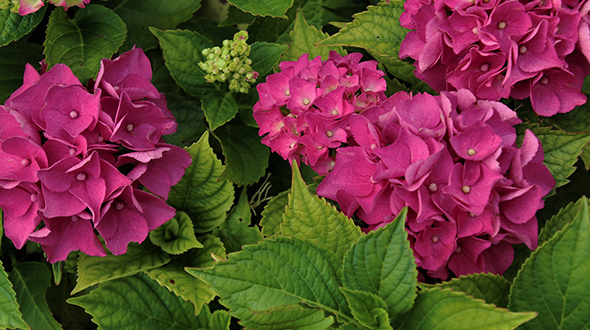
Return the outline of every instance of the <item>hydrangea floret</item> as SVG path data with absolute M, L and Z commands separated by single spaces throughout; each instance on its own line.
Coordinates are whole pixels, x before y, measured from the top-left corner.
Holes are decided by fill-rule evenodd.
M 43 0 L 0 0 L 0 9 L 9 9 L 10 7 L 11 12 L 18 13 L 22 16 L 30 14 L 35 12 L 39 10 L 44 4 Z M 83 9 L 91 0 L 47 0 L 56 6 L 61 6 L 66 10 L 73 6 L 77 6 Z
M 248 93 L 251 84 L 255 82 L 259 74 L 251 68 L 252 61 L 249 58 L 251 46 L 247 44 L 248 35 L 247 31 L 240 31 L 234 35 L 233 40 L 224 40 L 222 48 L 216 47 L 203 49 L 202 54 L 206 57 L 206 61 L 198 63 L 199 67 L 204 70 L 207 74 L 205 78 L 208 82 L 212 83 L 217 81 L 222 82 L 229 81 L 229 90 L 239 93 Z
M 306 53 L 296 61 L 284 61 L 279 64 L 280 72 L 268 76 L 265 83 L 257 85 L 260 100 L 254 105 L 253 114 L 259 126 L 259 134 L 263 137 L 262 142 L 290 162 L 294 160 L 310 165 L 319 174 L 326 174 L 334 165 L 334 149 L 345 143 L 351 135 L 350 120 L 353 114 L 362 112 L 381 103 L 385 98 L 386 83 L 383 78 L 384 73 L 377 69 L 377 62 L 373 60 L 361 62 L 362 54 L 354 53 L 343 56 L 332 50 L 327 60 L 323 61 L 319 56 L 310 61 Z
M 436 96 L 399 92 L 376 106 L 351 116 L 351 136 L 349 146 L 338 148 L 334 168 L 317 187 L 317 194 L 338 202 L 343 212 L 349 216 L 355 215 L 369 225 L 365 231 L 373 230 L 391 222 L 404 206 L 409 208 L 406 227 L 417 265 L 431 277 L 446 279 L 451 271 L 457 276 L 473 273 L 488 272 L 502 275 L 512 262 L 514 253 L 512 245 L 524 243 L 530 249 L 536 249 L 538 234 L 535 212 L 544 206 L 543 198 L 556 184 L 545 164 L 542 146 L 534 134 L 527 129 L 520 149 L 516 144 L 517 136 L 513 126 L 521 122 L 515 112 L 500 102 L 477 99 L 469 90 L 461 89 Z
M 530 99 L 535 113 L 544 116 L 551 116 L 557 113 L 565 113 L 586 102 L 586 97 L 581 91 L 584 78 L 590 73 L 590 41 L 588 6 L 586 1 L 534 1 L 478 0 L 474 1 L 454 0 L 435 1 L 409 0 L 404 3 L 405 12 L 400 16 L 400 25 L 413 31 L 409 32 L 400 47 L 400 58 L 414 58 L 415 76 L 426 82 L 437 91 L 468 89 L 480 99 L 497 100 L 501 98 Z
M 0 119 L 3 124 L 0 128 L 0 206 L 4 212 L 6 235 L 20 250 L 28 240 L 40 243 L 50 262 L 65 260 L 70 252 L 78 250 L 92 256 L 105 256 L 106 252 L 95 232 L 99 233 L 108 249 L 115 255 L 125 254 L 129 242 L 143 242 L 148 233 L 173 217 L 176 211 L 165 203 L 171 186 L 178 182 L 192 161 L 185 149 L 165 143 L 161 136 L 173 133 L 176 128 L 175 118 L 167 107 L 165 98 L 151 83 L 152 72 L 149 60 L 140 48 L 135 48 L 113 60 L 103 59 L 96 81 L 90 89 L 85 88 L 66 65 L 58 64 L 40 75 L 31 65 L 26 65 L 23 85 L 11 95 L 0 109 Z

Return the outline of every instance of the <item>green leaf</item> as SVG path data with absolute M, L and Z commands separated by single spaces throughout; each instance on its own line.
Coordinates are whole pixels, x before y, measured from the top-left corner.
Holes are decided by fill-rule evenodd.
M 449 289 L 441 290 L 437 288 L 424 289 L 419 292 L 413 307 L 410 311 L 393 319 L 392 325 L 394 329 L 412 330 L 417 329 L 437 329 L 470 330 L 474 329 L 483 330 L 494 330 L 513 329 L 536 316 L 534 312 L 522 313 L 516 313 L 484 303 L 482 300 L 470 298 L 461 292 L 455 292 Z
M 204 246 L 196 240 L 193 224 L 189 216 L 185 212 L 177 211 L 176 216 L 151 232 L 149 234 L 150 241 L 155 245 L 160 246 L 162 250 L 170 254 L 181 254 L 193 248 L 201 248 Z
M 183 177 L 180 182 L 171 188 L 168 200 L 168 204 L 180 211 L 186 212 L 193 221 L 194 226 L 196 233 L 204 233 L 212 230 L 224 221 L 226 217 L 226 212 L 232 207 L 234 196 L 234 189 L 232 184 L 227 181 L 217 181 L 224 169 L 224 167 L 214 154 L 212 149 L 209 144 L 209 133 L 205 132 L 197 143 L 195 143 L 190 147 L 186 148 L 192 159 L 192 163 L 187 169 Z
M 45 298 L 46 291 L 50 284 L 50 279 L 51 275 L 48 268 L 43 263 L 37 262 L 28 262 L 28 263 L 15 264 L 9 276 L 9 278 L 13 285 L 23 318 L 32 329 L 61 329 L 61 325 L 54 319 L 50 311 Z
M 211 233 L 220 238 L 228 253 L 240 251 L 244 245 L 251 244 L 255 244 L 263 239 L 259 229 L 257 226 L 250 226 L 251 222 L 250 205 L 249 206 L 246 192 L 246 188 L 243 188 L 238 203 L 230 214 L 227 220 Z
M 565 207 L 559 210 L 557 214 L 552 217 L 545 225 L 541 230 L 539 236 L 539 245 L 547 241 L 551 238 L 558 232 L 563 229 L 566 225 L 573 222 L 579 215 L 582 209 L 582 198 L 575 203 L 571 202 Z
M 576 107 L 571 111 L 567 113 L 559 113 L 547 119 L 553 125 L 570 132 L 579 132 L 590 131 L 590 118 L 586 115 L 590 109 L 590 105 L 587 103 L 577 107 Z M 586 170 L 590 170 L 590 144 L 583 147 L 583 151 L 580 157 L 584 161 Z M 590 82 L 590 78 L 586 77 L 584 81 L 584 86 L 582 89 L 584 93 L 588 94 L 588 90 L 583 90 L 588 87 L 588 82 Z
M 130 329 L 154 330 L 167 329 L 190 329 L 207 328 L 208 324 L 201 325 L 194 316 L 192 304 L 183 300 L 142 273 L 131 276 L 102 283 L 99 287 L 87 295 L 67 299 L 68 303 L 82 307 L 93 317 L 92 321 L 99 325 L 100 329 L 106 330 L 113 329 L 123 330 Z
M 511 289 L 509 308 L 514 311 L 533 310 L 540 314 L 536 319 L 524 325 L 523 329 L 587 329 L 590 322 L 590 276 L 590 243 L 588 203 L 587 197 L 583 197 L 581 201 L 582 209 L 572 224 L 565 225 L 563 229 L 532 253 L 531 257 L 525 263 L 515 280 Z
M 23 16 L 17 13 L 13 13 L 10 9 L 0 10 L 0 47 L 4 46 L 23 37 L 31 32 L 41 21 L 45 15 L 46 7 L 44 6 L 34 13 Z
M 263 228 L 261 232 L 264 237 L 268 237 L 272 236 L 281 232 L 280 226 L 283 221 L 283 216 L 285 213 L 285 209 L 289 202 L 289 191 L 284 191 L 273 197 L 267 204 L 261 214 L 262 218 L 259 225 Z
M 548 127 L 532 128 L 532 130 L 539 139 L 542 144 L 545 157 L 544 163 L 548 168 L 555 179 L 557 188 L 561 187 L 569 182 L 568 178 L 576 169 L 574 165 L 583 148 L 590 140 L 590 133 L 571 133 L 563 131 L 552 130 Z
M 142 271 L 162 266 L 170 261 L 170 257 L 159 249 L 150 247 L 145 244 L 141 246 L 135 243 L 129 244 L 127 253 L 117 256 L 109 254 L 105 257 L 98 257 L 81 254 L 78 261 L 78 278 L 76 286 L 71 293 L 74 294 L 96 284 L 115 279 L 130 276 Z
M 191 95 L 198 97 L 202 97 L 211 93 L 218 93 L 222 92 L 220 86 L 215 83 L 208 83 L 204 78 L 206 74 L 197 64 L 204 60 L 201 50 L 213 47 L 212 43 L 204 37 L 197 33 L 185 30 L 174 30 L 162 31 L 155 28 L 150 28 L 150 30 L 158 39 L 163 52 L 166 65 L 170 71 L 171 75 L 181 88 Z
M 225 259 L 225 251 L 223 245 L 219 239 L 211 235 L 205 235 L 198 238 L 203 242 L 203 248 L 191 250 L 180 256 L 173 256 L 171 262 L 164 266 L 147 270 L 146 273 L 161 285 L 166 287 L 172 292 L 186 300 L 190 301 L 195 307 L 195 315 L 200 315 L 201 308 L 215 297 L 215 295 L 208 285 L 201 280 L 190 275 L 183 269 L 186 267 L 209 267 L 213 264 L 212 253 Z
M 498 307 L 507 307 L 508 303 L 508 296 L 510 289 L 510 282 L 509 282 L 501 276 L 489 273 L 481 273 L 479 274 L 472 274 L 455 278 L 450 281 L 438 284 L 435 286 L 444 289 L 449 288 L 455 291 L 462 292 L 477 299 L 483 299 L 486 303 L 495 305 Z
M 294 2 L 294 6 L 286 13 L 289 18 L 290 24 L 276 40 L 277 43 L 290 44 L 292 40 L 290 34 L 293 30 L 295 26 L 296 13 L 301 13 L 305 18 L 308 24 L 319 30 L 322 30 L 322 18 L 324 13 L 323 0 L 302 0 Z
M 378 230 L 371 232 L 354 243 L 344 258 L 344 264 L 342 273 L 344 286 L 349 289 L 370 292 L 382 298 L 388 306 L 388 314 L 392 316 L 408 311 L 411 307 L 416 296 L 417 274 L 416 266 L 405 228 L 407 209 L 404 208 L 393 222 Z
M 288 9 L 293 5 L 293 0 L 229 0 L 230 4 L 231 4 L 239 8 L 243 11 L 248 12 L 254 15 L 261 16 L 268 16 L 286 18 L 288 17 L 285 14 Z
M 281 228 L 283 235 L 297 237 L 326 248 L 334 253 L 341 259 L 352 244 L 360 238 L 362 234 L 359 227 L 356 226 L 352 220 L 338 211 L 324 200 L 316 196 L 311 195 L 301 176 L 300 172 L 297 166 L 293 164 L 292 185 L 291 192 Z
M 272 70 L 272 69 L 278 62 L 282 55 L 288 47 L 287 45 L 283 45 L 271 43 L 263 42 L 256 42 L 251 45 L 251 49 L 249 58 L 252 60 L 252 70 L 253 70 L 259 73 L 259 80 Z
M 359 13 L 354 15 L 354 21 L 348 24 L 341 31 L 327 39 L 319 42 L 317 46 L 343 46 L 358 47 L 366 49 L 371 53 L 394 59 L 398 59 L 399 48 L 408 31 L 407 29 L 401 27 L 399 21 L 400 16 L 403 11 L 403 2 L 398 0 L 393 0 L 390 2 L 380 2 L 378 6 L 369 6 L 367 11 Z
M 129 50 L 135 45 L 146 50 L 157 46 L 157 41 L 154 37 L 148 30 L 149 26 L 159 29 L 174 29 L 178 24 L 187 20 L 191 17 L 193 13 L 201 7 L 200 0 L 177 0 L 171 1 L 149 0 L 110 0 L 105 5 L 113 9 L 115 13 L 119 15 L 127 25 L 129 30 L 129 34 L 122 48 L 125 50 Z
M 25 66 L 27 63 L 31 63 L 35 68 L 39 68 L 38 62 L 43 59 L 42 48 L 41 46 L 33 43 L 19 41 L 0 48 L 0 103 L 2 103 L 18 88 L 22 85 Z
M 340 289 L 345 296 L 354 317 L 363 325 L 371 329 L 393 329 L 389 324 L 389 316 L 387 312 L 388 307 L 384 301 L 379 297 L 371 293 L 362 291 L 352 290 L 342 287 Z
M 315 44 L 319 41 L 326 39 L 328 35 L 312 26 L 309 26 L 304 17 L 302 12 L 298 10 L 294 25 L 294 29 L 289 33 L 292 39 L 289 49 L 285 53 L 282 59 L 284 61 L 295 61 L 303 54 L 308 53 L 309 58 L 312 59 L 318 56 L 321 56 L 323 60 L 327 60 L 329 55 L 329 51 L 333 50 L 338 52 L 339 54 L 344 55 L 344 51 L 341 46 L 323 47 L 316 47 Z
M 228 9 L 227 16 L 223 21 L 219 23 L 219 27 L 233 26 L 235 25 L 244 24 L 249 25 L 255 20 L 255 16 L 249 13 L 247 13 L 236 7 L 230 5 Z
M 249 36 L 249 40 L 261 42 L 263 41 L 277 43 L 288 43 L 290 40 L 289 33 L 293 28 L 296 15 L 298 9 L 304 7 L 309 3 L 313 6 L 309 8 L 315 7 L 316 12 L 318 10 L 316 5 L 319 0 L 294 0 L 293 5 L 286 13 L 287 19 L 268 17 L 257 17 L 253 23 L 248 28 Z M 307 10 L 303 13 L 308 14 Z M 319 24 L 315 27 L 321 27 Z M 308 17 L 312 17 L 311 13 Z
M 44 45 L 47 65 L 49 69 L 57 63 L 62 63 L 68 65 L 79 79 L 83 83 L 95 77 L 100 67 L 100 63 L 103 58 L 110 58 L 118 49 L 125 39 L 127 31 L 125 25 L 119 16 L 106 7 L 98 5 L 89 5 L 82 9 L 77 11 L 73 19 L 69 19 L 67 13 L 62 10 L 53 10 L 49 19 Z
M 230 330 L 231 316 L 227 311 L 221 310 L 217 310 L 212 314 L 211 319 L 209 325 L 209 329 L 222 330 Z
M 268 165 L 268 160 L 270 152 L 268 147 L 261 143 L 258 133 L 258 129 L 242 125 L 233 125 L 224 125 L 214 132 L 214 134 L 220 142 L 222 147 L 226 165 L 225 170 L 220 176 L 218 180 L 229 180 L 241 186 L 254 184 L 263 176 Z
M 282 319 L 276 317 L 275 311 L 280 311 L 280 315 L 289 310 L 287 306 L 303 302 L 307 305 L 333 313 L 346 322 L 354 322 L 344 296 L 338 289 L 341 285 L 338 274 L 341 264 L 337 256 L 328 250 L 297 238 L 280 236 L 255 245 L 246 245 L 242 251 L 230 254 L 228 260 L 216 263 L 212 269 L 203 269 L 187 268 L 187 272 L 202 279 L 211 284 L 211 288 L 221 297 L 220 303 L 229 308 L 232 315 L 237 318 L 243 320 L 242 324 L 248 328 L 251 320 L 257 323 L 266 322 L 270 326 L 273 321 L 280 323 Z M 301 313 L 302 309 L 295 309 L 295 313 Z
M 12 283 L 8 280 L 8 276 L 5 271 L 0 259 L 0 312 L 0 328 L 6 329 L 7 328 L 19 328 L 30 329 L 23 319 L 23 317 L 19 309 L 19 305 L 16 299 L 16 294 L 12 287 Z
M 219 27 L 219 22 L 214 20 L 214 18 L 207 15 L 203 16 L 198 16 L 194 15 L 190 19 L 178 25 L 176 29 L 189 30 L 198 33 L 212 42 L 213 44 L 221 46 L 224 40 L 233 40 L 233 36 L 240 31 L 236 26 L 227 26 Z M 224 13 L 220 10 L 220 14 Z
M 167 143 L 179 146 L 188 146 L 197 141 L 207 129 L 207 125 L 204 120 L 204 114 L 199 107 L 200 106 L 200 102 L 178 96 L 167 96 L 167 101 L 168 107 L 174 115 L 178 125 L 177 130 L 174 134 L 165 136 L 163 137 Z
M 212 131 L 226 123 L 235 117 L 238 112 L 238 105 L 234 99 L 231 92 L 226 93 L 212 93 L 206 97 L 201 98 L 203 111 Z

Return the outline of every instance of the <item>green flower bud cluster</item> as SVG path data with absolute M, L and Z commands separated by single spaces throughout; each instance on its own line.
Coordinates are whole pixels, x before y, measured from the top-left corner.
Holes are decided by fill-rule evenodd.
M 204 49 L 201 54 L 206 57 L 206 61 L 198 63 L 199 67 L 208 73 L 205 77 L 206 81 L 212 83 L 217 81 L 222 82 L 229 81 L 229 90 L 241 93 L 248 93 L 251 83 L 255 82 L 258 76 L 257 72 L 252 70 L 251 66 L 252 62 L 248 57 L 250 53 L 250 46 L 246 42 L 249 34 L 245 31 L 240 31 L 234 35 L 233 40 L 223 40 L 223 47 L 216 47 Z
M 20 6 L 20 0 L 0 0 L 0 10 L 10 9 L 10 11 L 14 13 L 18 13 Z

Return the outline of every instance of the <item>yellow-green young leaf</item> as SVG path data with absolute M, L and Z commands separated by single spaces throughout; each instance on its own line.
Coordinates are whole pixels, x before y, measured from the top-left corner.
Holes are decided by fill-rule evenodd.
M 283 218 L 283 222 L 281 228 L 283 235 L 297 237 L 326 248 L 333 252 L 341 259 L 352 244 L 359 239 L 362 235 L 360 228 L 356 226 L 352 220 L 341 213 L 323 199 L 310 194 L 306 185 L 302 178 L 298 168 L 294 163 L 293 168 L 291 192 L 289 196 L 289 203 Z
M 573 201 L 563 208 L 559 210 L 557 214 L 551 217 L 551 219 L 545 223 L 544 227 L 541 230 L 539 236 L 539 245 L 553 237 L 556 233 L 563 229 L 566 225 L 573 222 L 579 215 L 582 209 L 582 198 L 575 203 Z
M 234 189 L 232 184 L 227 181 L 218 181 L 219 177 L 225 168 L 217 158 L 209 144 L 209 133 L 205 132 L 201 137 L 198 142 L 187 148 L 185 147 L 192 159 L 192 163 L 187 169 L 184 176 L 176 185 L 172 187 L 168 199 L 168 203 L 179 211 L 184 211 L 189 215 L 193 222 L 196 233 L 203 233 L 211 231 L 225 220 L 227 211 L 231 208 L 234 197 Z
M 316 47 L 315 44 L 319 41 L 327 38 L 328 34 L 324 33 L 313 26 L 309 26 L 301 11 L 298 10 L 294 25 L 294 28 L 290 33 L 292 41 L 289 48 L 284 54 L 282 60 L 285 61 L 295 61 L 302 55 L 307 53 L 310 60 L 318 56 L 321 56 L 323 60 L 328 60 L 329 52 L 331 50 L 337 51 L 340 55 L 346 55 L 341 46 L 321 47 Z
M 508 303 L 508 296 L 510 289 L 510 282 L 509 282 L 501 276 L 489 273 L 481 273 L 479 274 L 472 274 L 453 279 L 451 281 L 440 283 L 435 286 L 442 289 L 449 288 L 455 291 L 462 292 L 477 299 L 483 299 L 486 303 L 495 305 L 498 307 L 507 307 Z
M 147 274 L 161 285 L 166 287 L 172 292 L 186 300 L 190 301 L 195 307 L 195 315 L 199 315 L 202 307 L 213 299 L 215 295 L 208 285 L 201 280 L 190 275 L 184 270 L 184 267 L 209 267 L 213 264 L 212 253 L 225 259 L 225 251 L 222 243 L 218 238 L 210 235 L 199 236 L 199 238 L 203 243 L 203 248 L 191 250 L 179 256 L 173 256 L 171 262 L 161 267 L 151 269 L 146 271 Z
M 135 46 L 140 47 L 145 50 L 157 47 L 157 41 L 147 28 L 152 27 L 160 29 L 174 29 L 179 23 L 183 22 L 191 17 L 193 13 L 201 7 L 200 0 L 176 0 L 172 1 L 150 0 L 110 0 L 105 2 L 105 6 L 112 8 L 115 13 L 121 17 L 128 27 L 129 33 L 127 38 L 122 46 L 123 50 L 128 50 Z
M 20 310 L 26 323 L 33 329 L 45 329 L 49 330 L 56 329 L 61 329 L 61 325 L 54 319 L 50 311 L 45 297 L 46 292 L 50 285 L 50 271 L 44 263 L 36 262 L 16 264 L 8 277 L 13 284 Z
M 100 63 L 103 58 L 110 58 L 118 49 L 125 39 L 127 31 L 125 24 L 118 15 L 106 7 L 98 5 L 88 5 L 84 9 L 76 11 L 73 19 L 69 19 L 67 13 L 62 10 L 53 10 L 48 23 L 44 46 L 45 48 L 46 62 L 49 68 L 58 63 L 62 63 L 68 65 L 83 84 L 90 79 L 95 77 L 100 67 Z
M 537 314 L 533 312 L 525 312 L 517 313 L 485 303 L 481 300 L 471 298 L 460 292 L 455 292 L 449 289 L 430 288 L 432 289 L 423 289 L 419 292 L 414 305 L 410 311 L 394 318 L 392 324 L 394 329 L 415 330 L 422 329 L 426 330 L 437 329 L 470 330 L 476 329 L 481 330 L 502 330 L 514 329 L 518 326 L 534 318 Z
M 375 53 L 382 56 L 397 59 L 400 45 L 407 34 L 408 30 L 400 26 L 399 18 L 403 10 L 403 1 L 397 0 L 393 0 L 389 2 L 380 2 L 378 6 L 369 6 L 367 11 L 359 13 L 354 15 L 354 21 L 346 25 L 341 31 L 325 40 L 319 42 L 317 46 L 345 46 L 358 47 L 366 49 L 371 53 Z
M 160 246 L 162 250 L 170 254 L 181 254 L 193 248 L 202 248 L 203 246 L 196 238 L 194 231 L 193 224 L 189 216 L 184 211 L 178 211 L 175 217 L 165 223 L 161 226 L 149 233 L 150 241 L 155 245 Z
M 249 327 L 250 322 L 266 324 L 270 327 L 275 322 L 281 323 L 287 318 L 286 306 L 302 303 L 337 315 L 339 320 L 355 323 L 344 296 L 338 289 L 342 285 L 339 278 L 341 263 L 338 257 L 330 251 L 309 242 L 292 237 L 279 236 L 274 239 L 268 239 L 256 245 L 246 245 L 242 251 L 230 254 L 228 260 L 216 263 L 213 268 L 205 269 L 187 268 L 187 272 L 208 282 L 221 299 L 220 303 L 229 308 L 232 315 L 241 320 L 244 326 Z M 309 318 L 309 311 L 298 308 L 293 311 L 300 316 L 304 311 Z M 276 317 L 278 312 L 282 317 Z
M 46 7 L 42 6 L 37 12 L 23 16 L 17 13 L 14 13 L 9 9 L 0 10 L 0 47 L 5 46 L 10 43 L 23 37 L 33 30 L 41 21 L 45 15 Z
M 272 236 L 281 232 L 280 226 L 283 221 L 283 216 L 285 212 L 286 207 L 289 202 L 289 190 L 282 192 L 272 198 L 267 204 L 261 214 L 262 218 L 259 225 L 263 228 L 261 232 L 264 237 L 268 237 Z
M 261 143 L 257 128 L 250 127 L 243 125 L 233 124 L 229 124 L 221 127 L 214 132 L 214 134 L 221 144 L 225 158 L 226 167 L 224 172 L 220 175 L 219 180 L 228 180 L 241 186 L 254 184 L 263 176 L 268 165 L 269 154 L 270 154 L 269 148 Z
M 84 308 L 93 317 L 92 321 L 97 324 L 101 330 L 124 330 L 139 329 L 146 330 L 177 329 L 191 329 L 208 328 L 208 317 L 203 324 L 200 317 L 195 318 L 193 305 L 183 300 L 142 273 L 102 283 L 99 287 L 87 295 L 68 299 L 67 302 Z
M 248 12 L 254 15 L 261 16 L 268 16 L 286 18 L 285 14 L 288 9 L 293 5 L 293 0 L 229 0 L 230 4 L 231 4 L 239 8 L 243 11 Z
M 233 119 L 238 112 L 238 106 L 231 93 L 212 93 L 201 99 L 203 110 L 208 123 L 211 130 L 215 130 L 222 125 Z
M 16 298 L 16 294 L 13 289 L 12 284 L 8 279 L 8 277 L 0 259 L 0 312 L 0 328 L 7 329 L 17 328 L 30 329 L 23 319 Z M 1 217 L 1 210 L 0 212 L 0 219 Z
M 115 279 L 133 275 L 139 272 L 162 266 L 170 261 L 170 257 L 158 248 L 152 247 L 145 244 L 139 245 L 135 243 L 131 243 L 128 247 L 127 253 L 117 256 L 110 254 L 105 257 L 98 257 L 81 254 L 78 261 L 78 277 L 76 286 L 73 290 L 72 295 L 84 289 L 96 284 Z
M 389 323 L 389 316 L 387 312 L 388 307 L 384 301 L 379 297 L 371 293 L 363 291 L 352 290 L 342 287 L 340 289 L 345 296 L 354 317 L 358 321 L 363 325 L 371 329 L 393 330 Z
M 536 319 L 524 325 L 523 329 L 587 329 L 590 322 L 590 279 L 590 241 L 588 203 L 587 197 L 583 197 L 581 201 L 581 211 L 576 218 L 573 223 L 567 224 L 548 241 L 535 250 L 523 266 L 515 280 L 511 289 L 509 309 L 514 311 L 533 310 L 540 314 Z
M 349 289 L 370 292 L 382 298 L 388 306 L 388 312 L 391 317 L 410 310 L 416 296 L 417 274 L 416 266 L 405 228 L 405 221 L 408 209 L 404 208 L 393 222 L 378 230 L 371 232 L 354 243 L 344 258 L 344 265 L 342 271 L 344 286 Z
M 590 140 L 590 133 L 568 133 L 570 132 L 552 130 L 548 127 L 537 127 L 531 129 L 539 139 L 542 144 L 545 157 L 544 163 L 548 167 L 555 179 L 557 188 L 561 187 L 569 182 L 568 178 L 576 169 L 574 165 L 582 151 L 582 149 Z

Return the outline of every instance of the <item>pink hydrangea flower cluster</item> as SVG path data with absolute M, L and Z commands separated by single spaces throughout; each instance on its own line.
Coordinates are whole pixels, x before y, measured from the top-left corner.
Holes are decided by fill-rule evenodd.
M 302 55 L 298 60 L 281 62 L 279 66 L 281 71 L 267 77 L 266 82 L 258 85 L 259 100 L 254 107 L 254 117 L 259 126 L 259 135 L 265 135 L 262 142 L 285 159 L 301 161 L 309 165 L 318 173 L 325 175 L 334 164 L 334 159 L 329 150 L 338 147 L 349 138 L 349 120 L 354 113 L 359 113 L 372 106 L 380 104 L 385 98 L 386 83 L 383 77 L 384 73 L 376 68 L 377 61 L 360 62 L 363 54 L 353 53 L 343 56 L 332 50 L 327 61 L 323 61 L 319 56 L 310 61 L 307 54 Z
M 521 148 L 516 147 L 517 134 L 513 126 L 521 122 L 514 111 L 498 101 L 479 100 L 467 89 L 444 93 L 440 95 L 397 93 L 377 106 L 367 109 L 361 114 L 352 114 L 349 119 L 351 134 L 350 146 L 338 148 L 334 168 L 317 187 L 317 194 L 338 202 L 343 212 L 349 216 L 355 215 L 369 225 L 365 230 L 373 230 L 392 221 L 403 207 L 408 207 L 407 230 L 417 264 L 432 277 L 446 279 L 450 270 L 457 276 L 471 273 L 488 272 L 503 274 L 513 261 L 513 244 L 525 243 L 531 250 L 537 247 L 537 220 L 534 213 L 544 205 L 543 198 L 553 188 L 555 181 L 543 162 L 544 157 L 541 143 L 531 131 L 526 131 Z
M 30 14 L 39 10 L 44 4 L 43 0 L 20 0 L 20 4 L 18 9 L 18 13 L 22 16 Z M 62 6 L 66 10 L 71 7 L 76 6 L 83 8 L 91 1 L 89 0 L 47 0 L 51 3 L 57 6 Z
M 401 26 L 413 30 L 409 32 L 400 47 L 400 58 L 414 58 L 415 76 L 426 82 L 436 91 L 468 89 L 480 99 L 497 100 L 510 97 L 517 99 L 530 98 L 534 111 L 541 116 L 551 116 L 557 113 L 565 113 L 586 102 L 586 96 L 580 92 L 584 79 L 590 72 L 590 30 L 588 26 L 590 5 L 587 1 L 572 0 L 568 1 L 525 0 L 519 1 L 495 0 L 409 0 L 404 3 L 405 10 L 400 19 Z
M 87 90 L 66 65 L 58 64 L 41 75 L 30 65 L 26 66 L 23 85 L 13 93 L 0 109 L 0 204 L 4 212 L 4 226 L 6 235 L 19 250 L 28 240 L 40 243 L 50 262 L 65 260 L 70 251 L 80 250 L 89 255 L 106 256 L 105 250 L 94 231 L 98 232 L 111 252 L 117 255 L 125 253 L 129 242 L 143 242 L 148 233 L 173 217 L 176 211 L 165 203 L 172 185 L 178 182 L 191 162 L 191 158 L 184 149 L 165 143 L 161 136 L 175 132 L 176 123 L 172 113 L 167 109 L 165 97 L 151 83 L 152 72 L 150 62 L 140 48 L 136 48 L 113 60 L 103 59 L 94 87 Z M 153 193 L 144 192 L 141 185 Z

